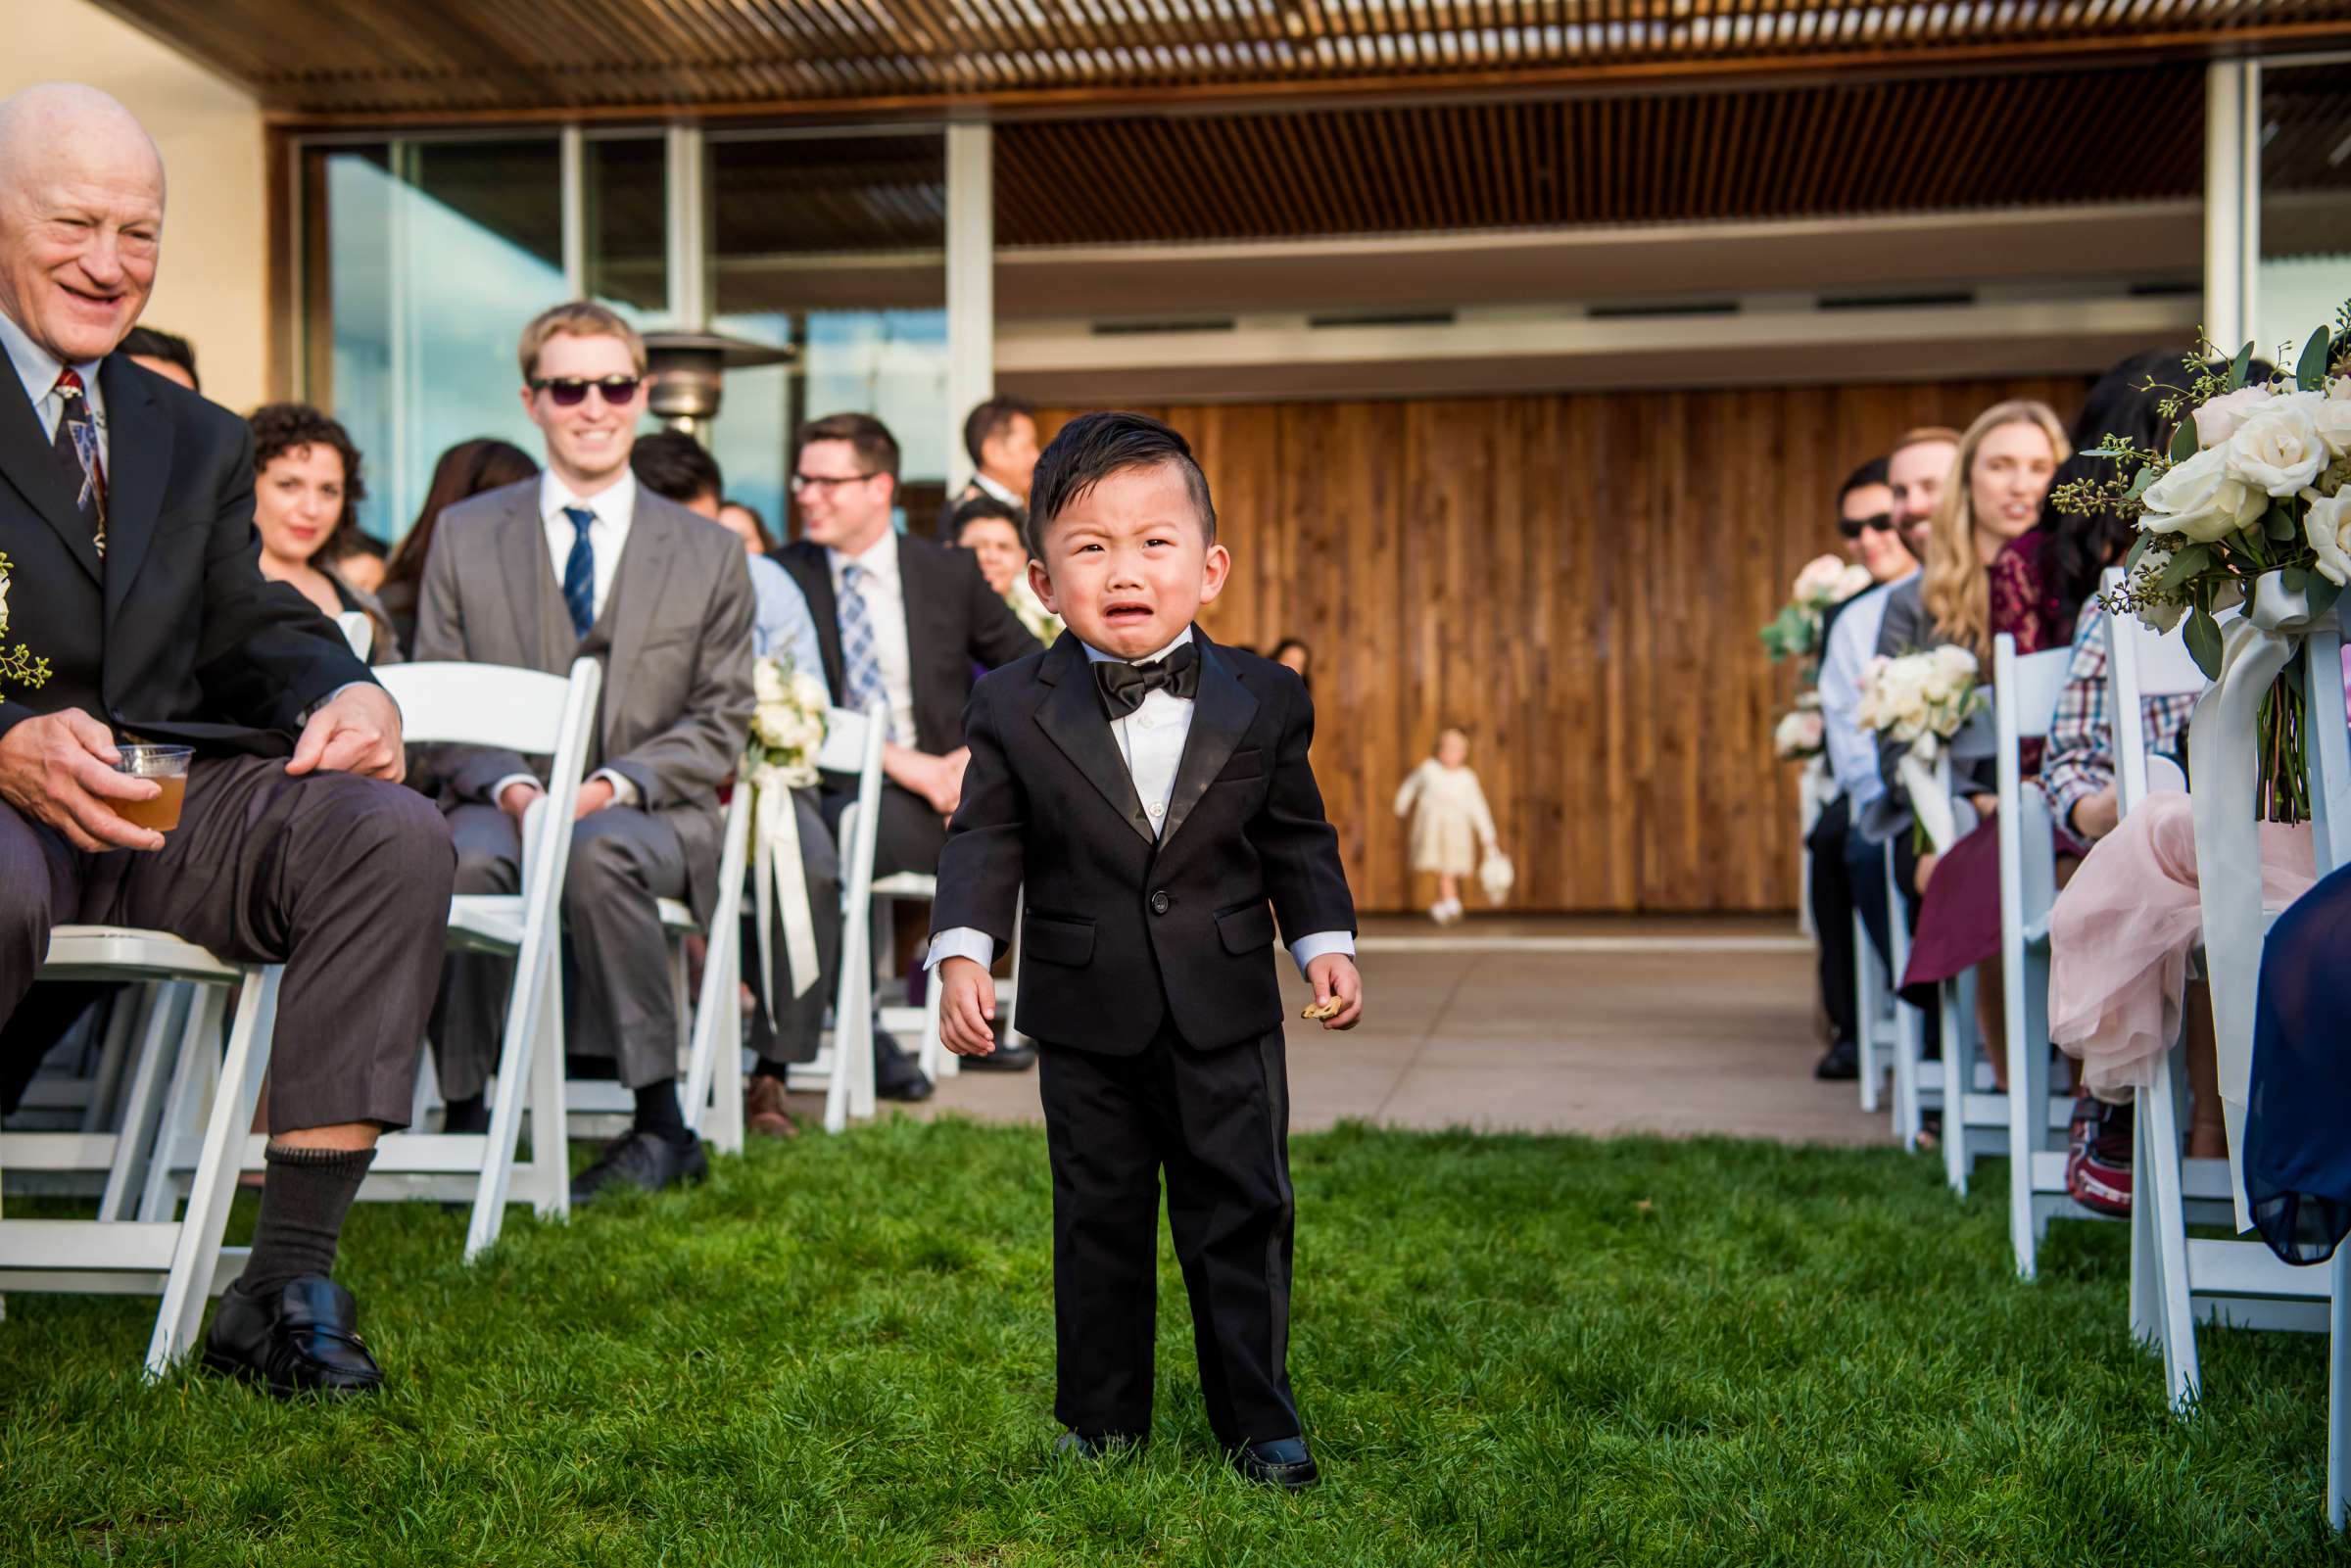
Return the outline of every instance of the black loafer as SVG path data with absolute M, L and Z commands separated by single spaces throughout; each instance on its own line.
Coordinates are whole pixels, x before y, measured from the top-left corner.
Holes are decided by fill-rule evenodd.
M 1859 1072 L 1857 1042 L 1849 1037 L 1840 1037 L 1832 1043 L 1816 1065 L 1814 1076 L 1824 1081 L 1848 1081 L 1857 1079 Z
M 599 1160 L 572 1180 L 570 1202 L 574 1207 L 586 1207 L 611 1188 L 622 1187 L 653 1192 L 707 1178 L 708 1159 L 698 1138 L 682 1145 L 654 1132 L 635 1129 L 610 1143 Z
M 1052 1447 L 1055 1458 L 1068 1457 L 1088 1461 L 1100 1460 L 1120 1452 L 1139 1449 L 1143 1445 L 1143 1438 L 1123 1434 L 1086 1435 L 1071 1429 L 1064 1432 Z
M 1319 1470 L 1302 1437 L 1247 1444 L 1233 1454 L 1233 1462 L 1236 1469 L 1249 1480 L 1294 1491 L 1313 1486 L 1319 1481 Z
M 905 1103 L 919 1103 L 929 1100 L 935 1092 L 935 1085 L 929 1076 L 917 1070 L 909 1076 L 895 1079 L 877 1086 L 876 1093 L 878 1099 Z
M 1016 1072 L 1031 1069 L 1036 1063 L 1036 1051 L 1032 1045 L 1000 1040 L 991 1053 L 984 1056 L 961 1058 L 961 1065 L 964 1070 Z
M 306 1395 L 339 1398 L 369 1394 L 380 1388 L 384 1376 L 356 1330 L 356 1304 L 349 1292 L 325 1276 L 298 1276 L 264 1298 L 248 1295 L 241 1284 L 232 1286 L 220 1299 L 208 1334 L 202 1363 L 210 1372 L 256 1381 L 279 1398 Z

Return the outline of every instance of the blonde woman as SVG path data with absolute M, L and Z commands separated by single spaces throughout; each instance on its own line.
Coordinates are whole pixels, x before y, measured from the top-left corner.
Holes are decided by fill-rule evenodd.
M 2023 655 L 2065 643 L 2071 629 L 2059 603 L 2052 536 L 2037 527 L 2053 473 L 2072 451 L 2063 427 L 2047 404 L 2019 399 L 1988 408 L 1963 434 L 1952 471 L 1930 523 L 1926 563 L 1922 575 L 1894 592 L 1876 651 L 1891 657 L 1954 643 L 1974 653 L 1989 678 L 1993 638 L 2010 634 Z M 1941 856 L 1921 855 L 1905 883 L 1919 895 L 1918 919 L 1903 985 L 1909 998 L 1927 1007 L 1939 982 L 1981 965 L 1978 997 L 1979 1033 L 2004 1088 L 2005 1062 L 1998 971 L 1999 896 L 1991 758 L 1973 761 L 1967 782 L 1982 825 Z M 1900 824 L 1895 835 L 1897 869 L 1909 861 L 1908 803 L 1900 794 L 1898 764 L 1901 747 L 1889 745 L 1882 759 L 1893 813 L 1878 811 L 1877 827 Z M 2033 743 L 2022 760 L 2027 776 L 2038 774 L 2039 746 Z M 2060 850 L 2082 853 L 2060 834 Z

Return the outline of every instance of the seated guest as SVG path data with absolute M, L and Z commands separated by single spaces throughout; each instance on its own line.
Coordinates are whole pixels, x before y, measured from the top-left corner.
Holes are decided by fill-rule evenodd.
M 331 559 L 336 570 L 346 583 L 373 594 L 381 588 L 386 576 L 388 548 L 381 542 L 355 528 L 350 538 Z
M 454 864 L 446 826 L 423 798 L 405 788 L 400 712 L 312 603 L 260 572 L 245 421 L 133 363 L 118 348 L 153 291 L 165 212 L 164 170 L 152 140 L 122 105 L 91 87 L 48 84 L 0 101 L 0 404 L 6 404 L 0 547 L 10 558 L 9 640 L 48 661 L 47 679 L 0 690 L 0 1100 L 55 1037 L 56 990 L 78 1012 L 71 987 L 34 983 L 56 925 L 96 922 L 163 930 L 232 961 L 283 964 L 267 1087 L 266 1175 L 247 1262 L 214 1313 L 203 1364 L 281 1394 L 364 1395 L 382 1384 L 348 1292 L 331 1278 L 340 1230 L 383 1131 L 408 1124 L 420 1035 L 443 947 Z M 116 804 L 155 799 L 159 785 L 115 772 L 118 741 L 129 736 L 196 748 L 177 828 L 165 834 L 124 822 Z
M 1832 609 L 1824 627 L 1819 688 L 1824 724 L 1825 751 L 1835 783 L 1847 805 L 1850 822 L 1847 839 L 1847 880 L 1855 891 L 1863 924 L 1882 964 L 1890 951 L 1883 893 L 1886 844 L 1862 832 L 1869 809 L 1884 792 L 1875 737 L 1860 731 L 1857 717 L 1862 674 L 1875 649 L 1892 591 L 1915 577 L 1921 541 L 1956 456 L 1959 432 L 1943 427 L 1920 427 L 1901 436 L 1887 459 L 1891 530 L 1870 532 L 1882 547 L 1877 560 L 1892 576 Z
M 1808 884 L 1818 957 L 1818 975 L 1823 1009 L 1832 1025 L 1832 1041 L 1815 1068 L 1815 1077 L 1826 1080 L 1850 1080 L 1858 1076 L 1858 1020 L 1856 1006 L 1853 917 L 1858 890 L 1851 884 L 1845 844 L 1851 826 L 1848 799 L 1841 786 L 1820 813 L 1805 842 L 1810 866 Z M 1838 495 L 1839 529 L 1854 561 L 1869 570 L 1874 583 L 1883 584 L 1907 573 L 1911 560 L 1895 530 L 1888 461 L 1877 457 L 1849 473 Z M 1823 631 L 1833 630 L 1841 604 L 1829 610 Z
M 378 595 L 391 619 L 399 646 L 406 652 L 414 649 L 417 597 L 438 520 L 445 509 L 476 495 L 512 485 L 538 475 L 538 463 L 519 448 L 501 440 L 478 438 L 451 446 L 438 460 L 424 500 L 412 525 L 389 557 L 384 584 Z
M 1296 673 L 1311 692 L 1312 687 L 1311 673 L 1312 655 L 1309 645 L 1302 640 L 1295 637 L 1283 637 L 1274 646 L 1269 657 Z
M 124 338 L 120 351 L 133 362 L 193 392 L 202 393 L 193 347 L 185 338 L 146 326 L 137 326 Z
M 975 667 L 993 670 L 1041 646 L 989 588 L 969 553 L 892 531 L 900 450 L 886 426 L 865 414 L 843 413 L 813 421 L 799 432 L 792 489 L 799 507 L 804 537 L 778 553 L 815 612 L 826 680 L 835 705 L 861 711 L 878 699 L 888 709 L 875 875 L 935 874 L 969 754 L 962 744 L 962 713 L 976 680 Z M 920 1100 L 933 1092 L 928 1078 L 877 1027 L 876 1085 L 883 1097 Z M 1024 1045 L 982 1060 L 1008 1070 L 1033 1065 L 1034 1053 Z M 832 787 L 826 797 L 826 817 L 836 823 L 849 796 Z
M 343 426 L 308 404 L 275 404 L 263 406 L 249 416 L 255 443 L 255 524 L 262 543 L 260 565 L 264 577 L 288 584 L 329 617 L 356 611 L 367 616 L 372 634 L 370 663 L 399 663 L 402 654 L 388 614 L 376 596 L 351 584 L 333 561 L 341 542 L 358 535 L 357 504 L 365 495 L 360 453 Z
M 2058 623 L 2048 553 L 2052 537 L 2036 526 L 2056 466 L 2071 452 L 2064 430 L 2046 404 L 2015 400 L 1995 405 L 1977 418 L 1961 440 L 1954 475 L 1932 518 L 1925 571 L 1891 594 L 1876 651 L 1892 657 L 1952 643 L 1973 652 L 1988 682 L 1994 636 L 2011 635 L 2021 655 L 2059 645 L 2070 628 Z M 1983 758 L 1959 777 L 1983 822 L 1943 856 L 1920 855 L 1911 881 L 1921 899 L 1909 967 L 1900 983 L 1917 1006 L 1928 1007 L 1939 982 L 1981 965 L 1977 1001 L 1979 1031 L 1997 1082 L 2005 1086 L 2004 1018 L 1999 973 L 1999 883 L 1991 763 Z M 1881 773 L 1890 787 L 1872 811 L 1899 819 L 1909 808 L 1896 766 L 1906 747 L 1888 740 L 1881 746 Z M 2027 744 L 2024 771 L 2038 772 L 2039 745 Z M 1897 866 L 1908 859 L 1906 831 L 1895 833 Z
M 787 1108 L 785 1087 L 790 1067 L 814 1061 L 820 1048 L 824 1013 L 838 975 L 840 920 L 830 917 L 840 903 L 839 857 L 833 833 L 823 818 L 816 790 L 794 790 L 796 823 L 811 912 L 816 914 L 817 975 L 799 995 L 793 997 L 788 956 L 775 944 L 776 975 L 759 974 L 755 957 L 746 967 L 754 1002 L 747 1037 L 758 1063 L 746 1086 L 744 1115 L 746 1130 L 766 1137 L 787 1138 L 796 1134 Z M 640 438 L 630 463 L 641 487 L 723 524 L 723 473 L 714 456 L 692 436 L 666 430 Z M 746 558 L 757 602 L 753 631 L 755 655 L 788 657 L 794 669 L 822 676 L 822 653 L 804 594 L 778 563 L 760 554 Z M 756 956 L 755 915 L 744 914 L 744 952 Z
M 984 496 L 1025 512 L 1032 477 L 1041 450 L 1034 408 L 1023 399 L 998 395 L 975 406 L 964 423 L 964 445 L 975 471 L 972 480 L 945 503 L 939 518 L 938 537 L 953 539 L 955 508 L 963 502 Z
M 677 431 L 659 431 L 638 439 L 630 461 L 639 485 L 723 527 L 723 473 L 714 456 L 693 436 Z M 821 651 L 806 597 L 779 564 L 760 555 L 747 555 L 756 603 L 753 633 L 754 654 L 790 657 L 795 669 L 816 673 L 821 667 Z
M 742 540 L 748 554 L 755 558 L 766 557 L 779 547 L 779 541 L 769 528 L 760 512 L 746 503 L 727 499 L 720 503 L 718 521 Z
M 729 535 L 638 485 L 628 465 L 647 376 L 644 343 L 626 320 L 600 305 L 575 302 L 546 310 L 523 330 L 518 355 L 526 412 L 546 438 L 546 473 L 456 504 L 441 517 L 423 580 L 417 638 L 418 658 L 505 664 L 562 675 L 578 656 L 598 657 L 606 671 L 563 891 L 569 1050 L 616 1059 L 619 1080 L 636 1094 L 635 1124 L 573 1182 L 572 1202 L 587 1205 L 614 1185 L 655 1190 L 703 1176 L 707 1158 L 685 1124 L 677 1092 L 678 1045 L 668 945 L 655 910 L 658 898 L 683 898 L 704 922 L 715 905 L 722 833 L 719 789 L 743 756 L 751 709 L 753 594 L 743 552 Z M 484 748 L 454 748 L 439 765 L 463 892 L 512 893 L 519 885 L 519 824 L 544 782 L 520 754 Z M 483 1089 L 499 1049 L 508 964 L 475 957 L 450 960 L 437 1056 L 453 1131 L 486 1128 Z
M 1049 646 L 1063 629 L 1063 622 L 1039 601 L 1029 581 L 1030 556 L 1024 540 L 1025 512 L 987 496 L 979 496 L 958 503 L 953 510 L 953 543 L 976 555 L 984 578 L 1032 635 Z

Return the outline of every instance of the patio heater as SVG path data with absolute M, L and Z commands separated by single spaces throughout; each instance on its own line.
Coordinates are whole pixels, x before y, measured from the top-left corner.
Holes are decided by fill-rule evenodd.
M 797 351 L 703 331 L 663 330 L 645 334 L 648 367 L 654 379 L 649 398 L 649 410 L 667 426 L 706 442 L 706 422 L 719 412 L 725 371 L 788 363 L 797 357 Z

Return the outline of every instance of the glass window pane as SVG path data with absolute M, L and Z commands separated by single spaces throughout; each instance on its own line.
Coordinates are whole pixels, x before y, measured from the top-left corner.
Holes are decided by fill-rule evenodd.
M 792 432 L 806 419 L 843 410 L 873 413 L 890 427 L 902 448 L 901 513 L 917 531 L 929 533 L 941 500 L 946 471 L 945 184 L 943 136 L 928 130 L 724 135 L 708 139 L 709 294 L 717 331 L 802 350 L 796 364 L 731 374 L 710 439 L 733 493 L 776 523 L 783 516 Z
M 461 440 L 496 435 L 536 451 L 537 438 L 520 405 L 514 348 L 522 324 L 563 297 L 558 145 L 553 137 L 482 142 L 419 141 L 311 149 L 306 155 L 306 186 L 312 217 L 306 265 L 311 332 L 306 394 L 345 423 L 365 459 L 369 494 L 360 508 L 361 526 L 380 540 L 395 541 L 409 528 L 441 451 Z
M 2351 62 L 2296 67 L 2266 64 L 2262 70 L 2262 123 L 2261 258 L 2257 287 L 2259 352 L 2273 356 L 2291 343 L 2283 367 L 2291 369 L 2302 343 L 2319 323 L 2333 324 L 2338 308 L 2351 296 Z
M 661 137 L 591 138 L 584 145 L 586 284 L 589 296 L 614 307 L 642 326 L 666 315 L 669 304 L 666 241 L 666 143 Z

